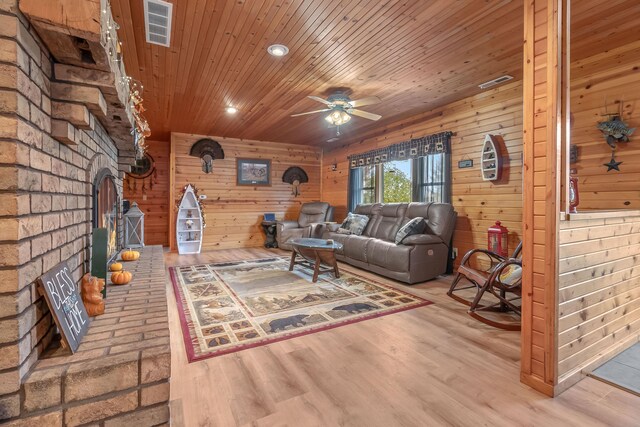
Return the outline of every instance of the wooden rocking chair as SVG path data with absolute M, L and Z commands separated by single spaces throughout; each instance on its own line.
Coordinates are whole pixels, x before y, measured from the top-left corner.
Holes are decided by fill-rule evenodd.
M 521 298 L 521 287 L 522 265 L 520 257 L 523 243 L 519 243 L 511 258 L 505 258 L 488 250 L 480 249 L 475 249 L 468 252 L 463 259 L 456 276 L 447 294 L 454 299 L 469 306 L 469 314 L 473 317 L 492 326 L 507 330 L 520 330 L 520 325 L 513 323 L 505 323 L 493 320 L 480 314 L 484 311 L 494 311 L 504 312 L 511 310 L 519 316 L 521 308 L 513 303 Z M 486 255 L 491 262 L 491 266 L 485 270 L 473 268 L 469 263 L 476 254 Z M 476 294 L 472 301 L 456 295 L 455 292 L 476 288 Z M 498 299 L 496 304 L 482 305 L 481 300 L 487 291 Z M 472 285 L 459 287 L 463 278 Z M 510 298 L 506 294 L 511 294 Z

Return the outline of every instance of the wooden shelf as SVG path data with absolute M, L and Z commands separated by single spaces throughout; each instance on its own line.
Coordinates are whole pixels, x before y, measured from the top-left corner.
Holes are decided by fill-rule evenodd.
M 502 161 L 500 153 L 498 149 L 498 140 L 493 136 L 488 133 L 485 137 L 481 154 L 481 167 L 482 179 L 485 181 L 494 181 L 500 179 L 502 166 Z M 491 168 L 487 166 L 492 165 Z
M 187 254 L 200 253 L 201 249 L 203 227 L 202 214 L 199 206 L 198 201 L 192 186 L 188 185 L 180 204 L 176 221 L 176 240 L 179 254 Z M 199 238 L 191 240 L 181 240 L 180 237 L 190 233 Z M 184 229 L 184 223 L 188 220 L 194 221 L 192 229 Z M 186 212 L 190 212 L 192 216 L 188 217 Z M 197 248 L 193 247 L 197 244 Z

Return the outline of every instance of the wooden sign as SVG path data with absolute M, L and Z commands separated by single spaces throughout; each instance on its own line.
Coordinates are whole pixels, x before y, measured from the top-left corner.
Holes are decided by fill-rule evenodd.
M 37 279 L 41 291 L 44 295 L 55 322 L 63 338 L 63 345 L 71 350 L 72 353 L 76 351 L 83 337 L 86 333 L 89 325 L 89 317 L 82 302 L 79 289 L 76 285 L 71 276 L 71 272 L 65 260 Z

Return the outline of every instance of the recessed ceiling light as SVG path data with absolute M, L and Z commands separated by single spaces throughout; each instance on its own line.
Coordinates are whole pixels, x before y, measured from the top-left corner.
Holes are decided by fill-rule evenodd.
M 238 110 L 234 107 L 230 106 L 228 107 L 226 107 L 225 111 L 229 114 L 236 114 Z
M 276 44 L 269 46 L 267 49 L 268 53 L 272 55 L 273 56 L 281 57 L 287 55 L 289 51 L 288 47 L 284 45 L 280 44 Z

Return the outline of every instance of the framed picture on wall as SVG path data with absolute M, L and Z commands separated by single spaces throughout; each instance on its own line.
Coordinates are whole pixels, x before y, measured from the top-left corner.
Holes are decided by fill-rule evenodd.
M 271 160 L 257 159 L 237 159 L 237 185 L 249 185 L 254 186 L 258 185 L 267 186 L 271 186 Z

